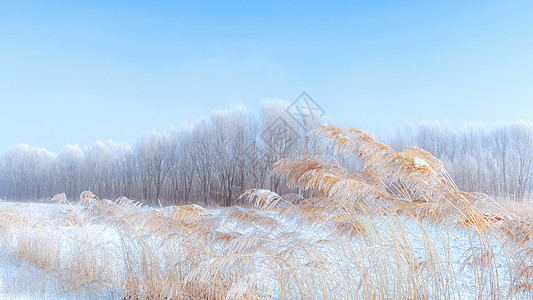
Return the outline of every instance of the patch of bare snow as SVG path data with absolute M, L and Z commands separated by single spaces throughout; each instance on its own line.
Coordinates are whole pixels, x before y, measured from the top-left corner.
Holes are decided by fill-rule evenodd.
M 419 168 L 425 166 L 429 167 L 429 166 L 428 162 L 421 158 L 417 156 L 416 155 L 413 159 L 414 164 L 416 168 Z

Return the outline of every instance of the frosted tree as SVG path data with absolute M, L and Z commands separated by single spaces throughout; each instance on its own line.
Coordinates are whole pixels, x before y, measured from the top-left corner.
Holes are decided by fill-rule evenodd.
M 161 194 L 165 180 L 169 170 L 166 166 L 167 160 L 173 146 L 170 138 L 166 133 L 162 134 L 152 131 L 151 133 L 145 134 L 141 140 L 137 144 L 136 149 L 138 157 L 138 162 L 140 181 L 142 185 L 143 195 L 143 199 L 151 201 L 152 204 L 157 204 L 160 199 Z
M 60 152 L 55 161 L 55 178 L 60 181 L 58 185 L 61 189 L 57 191 L 66 193 L 67 198 L 73 198 L 78 196 L 81 191 L 80 190 L 81 182 L 85 176 L 82 175 L 84 164 L 84 155 L 82 149 L 78 146 L 70 145 L 63 148 Z
M 214 112 L 211 118 L 214 130 L 213 143 L 213 156 L 216 169 L 216 173 L 224 206 L 228 206 L 232 204 L 232 200 L 238 196 L 244 191 L 245 180 L 244 176 L 245 172 L 245 146 L 254 136 L 254 121 L 252 113 L 248 111 L 245 107 L 241 105 L 230 110 Z
M 517 121 L 510 125 L 510 138 L 511 148 L 510 157 L 511 169 L 513 173 L 514 184 L 512 186 L 512 190 L 514 193 L 516 200 L 522 200 L 529 189 L 531 181 L 533 169 L 533 124 L 521 121 Z
M 262 101 L 262 122 L 260 139 L 262 140 L 261 145 L 265 148 L 258 150 L 265 152 L 266 164 L 269 169 L 265 170 L 266 174 L 270 174 L 270 167 L 276 162 L 281 159 L 295 156 L 298 144 L 298 125 L 293 117 L 287 113 L 288 103 L 283 101 L 271 101 Z M 269 189 L 275 191 L 279 192 L 281 181 L 276 178 L 269 178 Z
M 193 151 L 192 162 L 194 173 L 196 175 L 200 193 L 199 198 L 201 204 L 208 205 L 209 200 L 212 196 L 211 191 L 215 174 L 215 164 L 212 147 L 212 142 L 215 138 L 213 129 L 213 125 L 209 119 L 204 119 L 195 124 L 192 136 L 192 144 L 191 150 Z
M 24 144 L 17 144 L 7 148 L 3 158 L 3 168 L 2 172 L 5 179 L 5 184 L 7 187 L 7 194 L 10 194 L 13 199 L 23 200 L 31 198 L 35 199 L 39 199 L 47 196 L 48 191 L 46 188 L 45 183 L 49 182 L 49 173 L 51 164 L 54 158 L 52 153 L 42 148 L 29 146 Z

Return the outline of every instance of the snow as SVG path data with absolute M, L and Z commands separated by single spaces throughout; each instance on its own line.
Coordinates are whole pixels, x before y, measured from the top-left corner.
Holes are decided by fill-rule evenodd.
M 413 159 L 414 164 L 416 168 L 419 168 L 425 166 L 429 167 L 429 164 L 423 159 L 417 156 L 416 155 Z
M 249 211 L 244 208 L 239 206 L 238 206 L 233 206 L 242 213 L 246 213 Z
M 192 204 L 193 211 L 194 210 L 199 210 L 203 211 L 204 209 L 204 208 L 196 204 Z
M 323 174 L 322 172 L 322 176 L 329 177 L 338 177 L 334 174 L 329 172 L 324 172 Z
M 410 239 L 410 247 L 405 251 L 410 251 L 421 261 L 429 260 L 428 251 L 422 238 L 426 234 L 436 242 L 437 255 L 433 257 L 443 258 L 447 257 L 456 273 L 460 275 L 462 280 L 453 293 L 462 299 L 470 299 L 474 298 L 472 291 L 475 287 L 475 270 L 470 267 L 464 267 L 465 254 L 472 245 L 472 235 L 467 231 L 454 231 L 443 239 L 443 233 L 441 229 L 428 225 L 421 226 L 408 218 L 391 219 L 384 217 L 371 220 L 362 216 L 361 221 L 368 224 L 372 223 L 385 236 L 393 235 L 392 231 L 397 222 L 401 221 L 405 229 L 406 238 Z M 0 243 L 0 299 L 30 299 L 39 298 L 43 295 L 41 282 L 34 283 L 26 293 L 21 286 L 12 286 L 12 282 L 31 282 L 33 277 L 50 280 L 45 286 L 45 295 L 55 298 L 61 298 L 56 294 L 57 288 L 54 278 L 38 267 L 11 253 Z M 29 218 L 45 218 L 69 211 L 74 211 L 81 214 L 83 207 L 79 205 L 59 204 L 15 203 L 0 202 L 0 213 L 18 213 Z M 101 224 L 92 224 L 84 228 L 84 232 L 95 243 L 104 244 L 109 248 L 118 247 L 120 237 L 112 230 Z M 279 232 L 294 232 L 295 228 L 299 228 L 301 236 L 316 241 L 327 240 L 331 232 L 315 228 L 298 226 L 298 221 L 282 219 L 281 224 L 282 228 Z M 508 264 L 504 257 L 497 257 L 495 265 L 502 285 L 501 289 L 508 289 L 510 283 Z M 321 252 L 327 260 L 334 262 L 338 260 L 339 249 L 328 247 L 324 247 Z M 363 251 L 386 254 L 387 249 L 378 245 L 373 248 L 362 249 L 360 244 L 354 242 L 353 247 L 355 254 Z M 206 209 L 211 215 L 206 215 L 206 219 L 218 217 L 220 210 Z M 300 253 L 293 258 L 304 262 L 309 259 Z M 500 253 L 499 243 L 494 240 L 493 253 Z M 449 252 L 438 246 L 438 241 L 444 241 L 449 244 L 446 248 Z M 415 159 L 415 163 L 419 166 L 428 164 L 422 159 Z M 246 213 L 251 211 L 239 206 L 234 206 L 238 211 Z M 209 265 L 214 262 L 215 258 L 210 258 L 201 263 Z M 66 299 L 81 298 L 67 295 L 60 295 Z M 67 234 L 69 231 L 62 227 L 55 227 L 62 230 Z M 228 225 L 227 230 L 231 231 L 236 229 Z M 264 213 L 269 216 L 274 217 L 275 213 Z M 282 246 L 282 240 L 273 240 Z M 261 265 L 264 263 L 258 262 L 259 267 L 268 267 Z M 201 209 L 200 205 L 194 209 Z M 80 234 L 75 231 L 71 234 Z

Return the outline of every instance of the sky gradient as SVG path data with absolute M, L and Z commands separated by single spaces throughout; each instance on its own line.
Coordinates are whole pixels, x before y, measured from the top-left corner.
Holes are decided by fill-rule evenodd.
M 97 140 L 134 143 L 146 131 L 179 127 L 185 122 L 193 122 L 211 111 L 242 103 L 258 112 L 260 100 L 281 98 L 291 101 L 306 90 L 321 106 L 329 119 L 339 125 L 356 127 L 382 136 L 398 125 L 425 120 L 447 120 L 454 126 L 473 121 L 489 125 L 498 121 L 533 120 L 533 1 L 395 1 L 359 1 L 322 3 L 309 1 L 254 3 L 247 1 L 237 2 L 117 1 L 0 1 L 0 154 L 9 144 L 22 143 L 43 147 L 56 152 L 69 143 L 83 147 Z

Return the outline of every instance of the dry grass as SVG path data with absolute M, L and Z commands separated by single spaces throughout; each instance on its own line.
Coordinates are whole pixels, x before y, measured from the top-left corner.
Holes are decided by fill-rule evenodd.
M 316 129 L 336 150 L 349 158 L 362 160 L 364 167 L 356 172 L 345 169 L 333 160 L 310 156 L 280 160 L 273 170 L 275 175 L 299 192 L 283 196 L 267 190 L 248 190 L 240 198 L 253 204 L 254 209 L 238 207 L 210 210 L 194 205 L 153 209 L 127 199 L 101 200 L 89 192 L 82 193 L 78 204 L 70 204 L 63 195 L 56 195 L 52 200 L 65 209 L 57 213 L 41 216 L 28 216 L 21 213 L 25 208 L 5 207 L 0 214 L 0 243 L 3 248 L 41 272 L 39 276 L 51 284 L 45 288 L 28 284 L 28 290 L 36 294 L 84 298 L 159 299 L 474 299 L 529 298 L 533 293 L 533 222 L 521 208 L 515 208 L 506 202 L 497 202 L 482 194 L 466 193 L 459 190 L 439 161 L 423 150 L 410 148 L 398 153 L 358 130 L 324 126 Z
M 533 215 L 533 198 L 526 198 L 520 201 L 517 201 L 509 197 L 510 198 L 495 197 L 495 201 L 502 206 L 504 210 L 517 216 L 522 217 L 527 217 Z

